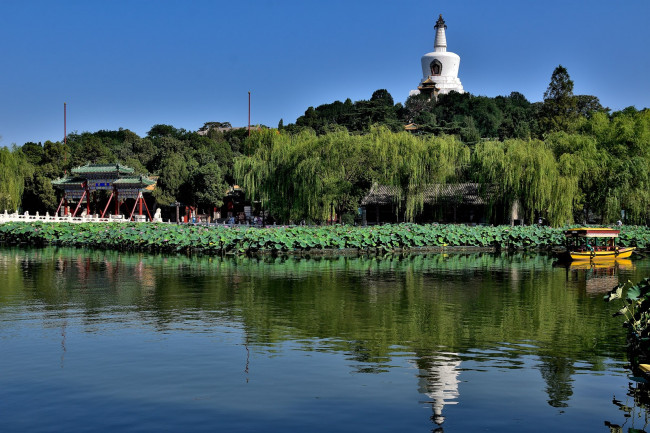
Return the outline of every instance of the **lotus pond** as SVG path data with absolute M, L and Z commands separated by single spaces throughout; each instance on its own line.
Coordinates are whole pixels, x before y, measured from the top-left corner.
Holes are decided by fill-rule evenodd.
M 79 224 L 67 223 L 18 222 L 0 224 L 0 242 L 14 244 L 75 246 L 138 251 L 163 252 L 194 251 L 209 254 L 247 254 L 261 252 L 276 253 L 315 253 L 345 249 L 362 252 L 381 253 L 413 249 L 455 247 L 485 247 L 500 250 L 525 249 L 547 249 L 564 243 L 563 228 L 554 228 L 543 226 L 489 226 L 400 224 L 362 227 L 340 225 L 309 227 L 300 226 L 259 228 L 244 226 L 201 226 L 152 223 L 91 223 Z M 643 226 L 624 226 L 618 242 L 624 246 L 635 246 L 642 250 L 650 244 L 650 228 Z
M 551 257 L 539 254 L 428 254 L 401 256 L 302 258 L 193 257 L 51 247 L 36 248 L 0 247 L 0 431 L 58 432 L 63 431 L 312 431 L 367 432 L 568 431 L 647 431 L 648 390 L 630 378 L 621 321 L 611 315 L 620 307 L 603 301 L 603 295 L 619 282 L 650 275 L 650 259 L 623 261 L 611 267 L 555 267 Z

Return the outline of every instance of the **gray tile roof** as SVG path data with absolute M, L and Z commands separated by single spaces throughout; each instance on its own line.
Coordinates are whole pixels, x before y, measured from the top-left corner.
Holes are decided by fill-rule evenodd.
M 473 205 L 484 205 L 488 203 L 487 198 L 491 195 L 493 188 L 490 188 L 486 191 L 482 191 L 481 184 L 477 183 L 451 183 L 447 184 L 432 184 L 424 186 L 422 192 L 425 204 L 434 204 L 442 201 Z M 386 205 L 395 203 L 399 194 L 399 187 L 395 186 L 374 184 L 368 193 L 363 199 L 361 203 L 362 206 L 375 205 Z M 402 197 L 406 196 L 402 193 Z

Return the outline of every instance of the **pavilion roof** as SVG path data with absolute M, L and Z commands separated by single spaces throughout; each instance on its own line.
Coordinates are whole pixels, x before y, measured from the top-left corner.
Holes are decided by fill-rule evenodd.
M 61 188 L 67 187 L 78 186 L 82 190 L 82 185 L 86 178 L 76 177 L 70 177 L 66 176 L 66 177 L 56 179 L 51 182 L 53 186 Z
M 143 175 L 124 177 L 116 179 L 111 183 L 101 184 L 99 189 L 108 189 L 113 186 L 118 189 L 122 188 L 131 189 L 142 189 L 153 190 L 156 184 L 156 180 Z M 51 181 L 53 186 L 60 189 L 69 190 L 83 189 L 83 183 L 88 179 L 78 176 L 70 177 L 68 176 Z M 97 186 L 93 187 L 93 181 L 89 181 L 91 189 L 97 189 Z
M 145 188 L 156 184 L 156 181 L 142 175 L 138 176 L 124 177 L 123 178 L 117 179 L 112 183 L 117 187 L 129 185 L 130 186 L 137 186 L 141 188 Z
M 119 176 L 128 175 L 134 173 L 134 169 L 123 165 L 118 163 L 113 164 L 88 164 L 74 168 L 70 172 L 76 175 L 100 174 L 111 174 Z

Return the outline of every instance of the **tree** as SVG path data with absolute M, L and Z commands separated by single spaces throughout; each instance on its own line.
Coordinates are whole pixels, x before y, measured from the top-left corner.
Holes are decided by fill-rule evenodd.
M 41 213 L 49 212 L 52 213 L 56 210 L 57 202 L 56 193 L 49 178 L 37 168 L 31 173 L 27 173 L 24 182 L 25 185 L 22 200 L 22 205 L 24 209 L 32 213 L 37 211 Z
M 182 197 L 182 188 L 189 178 L 189 173 L 186 160 L 181 154 L 173 153 L 163 159 L 161 163 L 162 170 L 160 172 L 160 176 L 158 180 L 156 189 L 154 190 L 153 195 L 160 205 L 172 205 L 175 201 L 187 202 L 186 197 Z
M 44 151 L 43 146 L 39 143 L 27 142 L 20 148 L 21 152 L 25 155 L 27 161 L 28 161 L 32 164 L 37 165 L 41 163 L 43 159 L 44 155 Z
M 544 132 L 563 131 L 568 132 L 572 130 L 578 117 L 577 102 L 573 94 L 574 83 L 570 78 L 567 69 L 560 65 L 553 72 L 549 85 L 544 94 L 544 101 L 541 112 L 540 121 L 542 128 Z
M 306 131 L 294 136 L 285 133 L 269 135 L 269 140 L 260 140 L 260 144 L 251 155 L 237 158 L 235 165 L 235 176 L 251 200 L 260 200 L 276 219 L 283 221 L 306 219 L 321 221 L 328 218 L 333 207 L 338 215 L 356 211 L 363 196 L 374 182 L 397 186 L 400 192 L 394 211 L 411 221 L 423 208 L 424 197 L 423 192 L 426 185 L 454 180 L 469 160 L 469 148 L 452 136 L 432 137 L 418 137 L 406 132 L 393 133 L 386 126 L 373 126 L 367 135 L 350 134 L 343 128 L 318 136 L 313 132 Z
M 193 172 L 191 182 L 191 189 L 195 204 L 210 208 L 214 206 L 219 207 L 223 206 L 223 198 L 227 191 L 228 185 L 224 180 L 224 174 L 220 166 L 217 163 L 213 162 L 199 167 Z
M 555 226 L 572 222 L 574 201 L 579 194 L 578 177 L 574 170 L 569 169 L 569 160 L 557 160 L 550 146 L 542 141 L 510 139 L 502 142 L 494 141 L 486 141 L 478 144 L 473 155 L 478 181 L 487 185 L 495 185 L 497 190 L 492 199 L 493 203 L 500 203 L 508 210 L 514 201 L 518 201 L 523 207 L 526 216 L 529 221 L 534 221 L 536 215 L 542 214 Z
M 20 207 L 24 188 L 24 175 L 25 169 L 32 170 L 31 164 L 24 160 L 24 156 L 15 147 L 11 150 L 5 147 L 0 147 L 0 211 L 9 210 L 16 210 Z
M 580 115 L 586 117 L 590 117 L 596 112 L 604 112 L 606 113 L 610 111 L 610 109 L 602 106 L 600 102 L 598 97 L 590 95 L 576 95 L 576 109 Z

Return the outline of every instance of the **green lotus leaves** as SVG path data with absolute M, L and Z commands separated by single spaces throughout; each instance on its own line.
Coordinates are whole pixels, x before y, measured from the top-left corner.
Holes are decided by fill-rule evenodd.
M 372 253 L 418 248 L 471 247 L 490 247 L 498 249 L 544 249 L 563 244 L 565 228 L 492 226 L 443 225 L 419 225 L 408 223 L 363 227 L 339 225 L 314 227 L 306 226 L 255 228 L 244 226 L 199 226 L 149 223 L 90 223 L 76 224 L 64 222 L 51 223 L 35 222 L 12 222 L 0 225 L 0 242 L 12 244 L 85 246 L 110 249 L 170 252 L 188 250 L 213 254 L 246 254 L 258 252 L 282 252 L 351 249 Z M 650 243 L 650 228 L 638 226 L 624 226 L 620 237 L 627 244 L 643 248 Z

